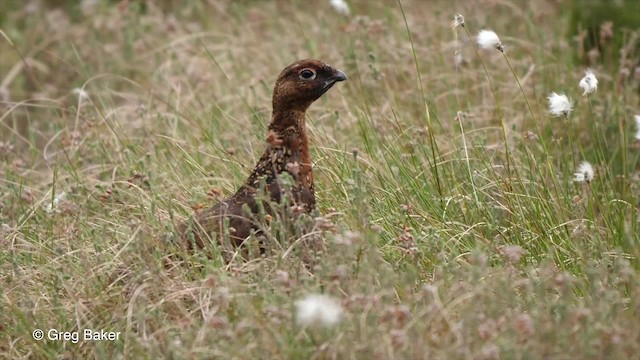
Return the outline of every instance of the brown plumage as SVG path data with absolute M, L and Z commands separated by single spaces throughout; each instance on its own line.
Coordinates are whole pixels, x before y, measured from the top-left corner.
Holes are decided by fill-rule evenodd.
M 253 231 L 259 231 L 257 222 L 259 210 L 262 204 L 266 213 L 271 214 L 272 210 L 270 203 L 257 201 L 257 196 L 261 189 L 272 203 L 280 203 L 284 193 L 277 178 L 285 172 L 290 174 L 295 182 L 291 190 L 290 203 L 303 211 L 309 212 L 315 208 L 314 180 L 305 123 L 306 109 L 337 82 L 347 80 L 344 73 L 318 60 L 301 60 L 286 67 L 280 74 L 274 86 L 272 103 L 273 109 L 267 140 L 267 147 L 246 181 L 233 196 L 199 213 L 193 218 L 180 226 L 179 231 L 182 240 L 188 249 L 203 248 L 209 239 L 222 243 L 225 219 L 228 219 L 228 232 L 233 248 L 240 246 Z M 260 189 L 262 183 L 265 187 Z

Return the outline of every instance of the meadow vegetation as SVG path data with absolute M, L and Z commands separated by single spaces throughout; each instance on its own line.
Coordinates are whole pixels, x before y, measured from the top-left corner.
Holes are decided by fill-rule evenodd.
M 340 14 L 326 1 L 216 1 L 188 2 L 2 1 L 0 26 L 0 358 L 103 358 L 476 359 L 628 359 L 640 353 L 640 202 L 640 148 L 634 116 L 640 113 L 639 31 L 613 27 L 613 32 L 624 32 L 622 51 L 607 51 L 607 36 L 602 37 L 600 57 L 590 56 L 568 35 L 571 16 L 557 1 L 350 1 L 351 15 Z M 203 207 L 235 192 L 264 150 L 273 81 L 284 66 L 300 58 L 319 58 L 343 70 L 349 77 L 312 106 L 306 123 L 311 137 L 319 210 L 297 224 L 298 232 L 272 223 L 267 255 L 225 263 L 222 259 L 186 253 L 172 245 L 175 225 Z M 122 332 L 118 341 L 37 341 L 31 336 L 35 328 L 74 331 L 89 329 Z M 318 303 L 336 307 L 330 319 L 300 314 L 300 298 L 323 293 Z M 553 92 L 565 94 L 574 102 L 572 112 L 556 118 L 549 113 L 547 96 Z M 475 37 L 482 28 L 497 32 L 504 49 L 478 49 Z M 584 96 L 578 83 L 590 67 L 599 80 L 597 91 Z M 584 160 L 596 170 L 592 180 L 576 182 L 576 169 Z M 183 265 L 166 268 L 168 255 L 180 252 Z M 450 27 L 456 13 L 464 14 L 465 26 Z

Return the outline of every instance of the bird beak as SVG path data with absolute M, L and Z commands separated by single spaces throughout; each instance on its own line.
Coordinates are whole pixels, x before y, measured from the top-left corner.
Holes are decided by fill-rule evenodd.
M 338 70 L 337 72 L 326 81 L 324 85 L 323 90 L 326 91 L 331 87 L 337 82 L 343 81 L 347 80 L 347 77 L 342 71 Z
M 334 80 L 334 82 L 342 81 L 346 81 L 347 80 L 347 76 L 342 71 L 338 70 L 336 74 L 332 77 L 332 80 Z

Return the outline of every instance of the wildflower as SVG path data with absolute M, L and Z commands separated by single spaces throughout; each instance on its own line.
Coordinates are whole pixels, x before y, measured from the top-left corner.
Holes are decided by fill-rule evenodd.
M 548 96 L 549 106 L 549 112 L 554 116 L 561 116 L 568 117 L 568 116 L 572 110 L 572 104 L 570 100 L 566 95 L 553 92 Z
M 528 338 L 532 337 L 535 333 L 535 325 L 532 318 L 528 314 L 524 314 L 524 313 L 517 316 L 514 321 L 514 327 L 518 334 L 524 338 Z
M 605 21 L 607 22 L 603 22 L 600 26 L 600 43 L 604 44 L 605 43 L 609 40 L 613 38 L 614 34 L 613 27 L 614 23 L 611 21 Z
M 333 232 L 337 230 L 337 228 L 336 224 L 332 221 L 330 217 L 317 217 L 314 219 L 315 223 L 315 227 L 316 227 L 322 231 L 328 231 Z
M 593 180 L 594 176 L 594 170 L 592 166 L 589 162 L 585 161 L 583 161 L 578 168 L 576 173 L 574 173 L 574 177 L 575 175 L 574 181 L 579 182 L 589 182 Z
M 505 256 L 512 262 L 518 262 L 521 258 L 521 257 L 527 253 L 521 246 L 515 245 L 510 245 L 502 248 L 502 251 Z
M 454 29 L 461 26 L 464 27 L 464 19 L 463 15 L 458 13 L 459 14 L 455 14 L 454 19 L 451 23 L 451 28 Z
M 403 346 L 404 346 L 407 341 L 407 335 L 406 330 L 398 329 L 392 329 L 389 333 L 389 335 L 391 339 L 391 343 L 394 347 L 399 348 Z
M 594 92 L 598 89 L 597 88 L 598 81 L 595 75 L 591 70 L 587 70 L 584 77 L 583 77 L 579 83 L 580 88 L 583 90 L 583 96 Z
M 215 329 L 220 329 L 225 328 L 228 324 L 228 319 L 224 316 L 212 316 L 212 317 L 208 319 L 208 325 Z
M 342 307 L 337 301 L 325 295 L 313 294 L 295 302 L 296 308 L 296 316 L 298 324 L 304 326 L 308 326 L 317 323 L 327 326 L 336 325 L 340 320 L 342 313 Z
M 88 93 L 82 88 L 76 88 L 71 91 L 81 99 L 85 99 L 89 97 Z
M 489 344 L 481 348 L 480 353 L 480 359 L 492 360 L 496 359 L 500 359 L 500 349 L 497 345 L 493 344 Z
M 0 155 L 8 155 L 14 151 L 15 150 L 15 146 L 9 142 L 4 142 L 0 141 Z
M 538 139 L 538 135 L 533 132 L 529 131 L 528 131 L 524 134 L 524 138 L 527 140 L 536 140 Z
M 333 7 L 335 11 L 345 16 L 349 16 L 350 14 L 350 9 L 347 3 L 343 0 L 330 0 L 330 3 L 332 7 Z
M 640 141 L 640 115 L 635 115 L 636 129 L 636 134 L 635 136 L 636 140 Z
M 492 319 L 483 319 L 481 323 L 478 325 L 476 330 L 478 335 L 481 340 L 486 341 L 496 336 L 498 330 L 496 321 Z
M 477 36 L 477 42 L 480 48 L 487 49 L 496 48 L 503 53 L 504 48 L 498 36 L 494 31 L 488 30 L 481 30 Z

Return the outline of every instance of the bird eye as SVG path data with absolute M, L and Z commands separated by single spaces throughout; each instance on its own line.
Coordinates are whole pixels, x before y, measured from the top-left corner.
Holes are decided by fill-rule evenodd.
M 315 79 L 316 75 L 315 71 L 314 71 L 310 69 L 303 69 L 299 74 L 300 78 L 304 80 L 311 80 Z

